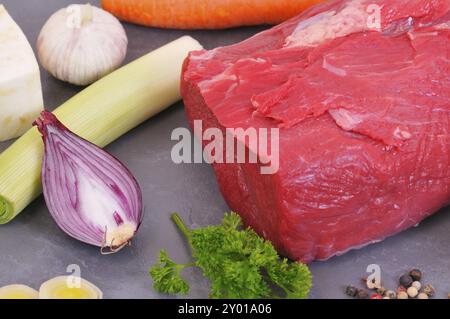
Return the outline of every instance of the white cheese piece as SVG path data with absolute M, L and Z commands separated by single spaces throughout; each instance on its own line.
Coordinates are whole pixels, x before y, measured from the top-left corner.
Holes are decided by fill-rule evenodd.
M 3 5 L 0 5 L 0 142 L 20 136 L 28 130 L 43 108 L 43 100 L 39 69 L 35 56 L 31 47 L 25 36 L 20 28 L 9 15 Z

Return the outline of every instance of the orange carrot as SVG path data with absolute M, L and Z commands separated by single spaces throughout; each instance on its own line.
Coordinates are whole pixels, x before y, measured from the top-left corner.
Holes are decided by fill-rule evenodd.
M 218 29 L 235 27 L 240 26 L 264 24 L 277 24 L 290 18 L 298 14 L 309 7 L 325 0 L 102 0 L 102 4 L 103 8 L 122 20 L 138 24 L 155 27 L 182 29 Z

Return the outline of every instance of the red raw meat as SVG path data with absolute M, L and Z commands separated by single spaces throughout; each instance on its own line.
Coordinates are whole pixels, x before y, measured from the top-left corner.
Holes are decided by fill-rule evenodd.
M 450 0 L 336 0 L 320 5 L 289 21 L 236 45 L 191 53 L 185 63 L 182 78 L 182 92 L 190 125 L 196 120 L 204 120 L 203 128 L 280 128 L 280 170 L 274 175 L 260 175 L 261 164 L 213 164 L 223 194 L 230 207 L 241 215 L 246 223 L 267 239 L 271 240 L 280 252 L 294 259 L 306 262 L 325 259 L 380 240 L 413 226 L 449 203 L 450 168 Z M 381 15 L 377 25 L 372 18 L 378 8 Z

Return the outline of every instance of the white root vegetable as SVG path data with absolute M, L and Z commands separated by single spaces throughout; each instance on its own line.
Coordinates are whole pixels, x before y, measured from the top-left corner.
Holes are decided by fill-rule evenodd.
M 43 101 L 39 69 L 37 62 L 32 49 L 25 36 L 20 28 L 9 15 L 4 6 L 0 4 L 0 142 L 20 136 L 30 128 L 33 121 L 43 109 Z

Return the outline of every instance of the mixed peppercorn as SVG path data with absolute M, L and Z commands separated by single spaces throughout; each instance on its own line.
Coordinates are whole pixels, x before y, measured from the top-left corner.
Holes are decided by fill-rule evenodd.
M 436 290 L 430 283 L 423 286 L 421 282 L 422 278 L 422 272 L 418 269 L 413 269 L 399 278 L 399 286 L 396 291 L 388 290 L 381 286 L 373 288 L 373 283 L 368 283 L 366 279 L 363 280 L 368 288 L 366 289 L 359 289 L 353 286 L 346 286 L 345 292 L 348 296 L 360 299 L 411 299 L 428 299 L 435 296 Z M 373 293 L 369 293 L 370 290 Z

